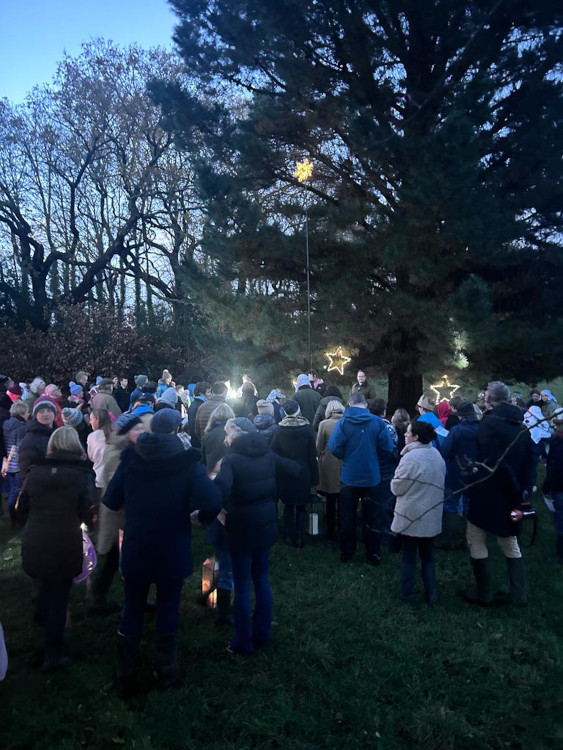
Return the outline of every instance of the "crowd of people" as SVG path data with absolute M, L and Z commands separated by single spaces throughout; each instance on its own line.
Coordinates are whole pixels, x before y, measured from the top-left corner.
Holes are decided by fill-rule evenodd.
M 34 620 L 44 639 L 44 671 L 52 671 L 70 665 L 63 647 L 70 589 L 84 566 L 83 527 L 91 532 L 99 559 L 88 592 L 92 616 L 122 610 L 117 640 L 117 682 L 124 694 L 133 687 L 144 614 L 149 604 L 151 586 L 156 587 L 157 673 L 163 686 L 177 685 L 181 676 L 177 655 L 180 599 L 185 578 L 193 572 L 191 547 L 192 527 L 202 526 L 219 567 L 216 579 L 216 625 L 234 625 L 228 651 L 246 656 L 270 644 L 273 600 L 269 577 L 269 551 L 278 538 L 298 549 L 304 547 L 309 504 L 323 498 L 327 535 L 345 564 L 352 562 L 358 547 L 358 505 L 366 563 L 377 568 L 385 554 L 401 554 L 399 598 L 407 605 L 415 605 L 418 557 L 425 600 L 431 607 L 439 602 L 434 547 L 469 549 L 476 590 L 460 592 L 466 601 L 483 606 L 494 604 L 486 536 L 495 535 L 506 559 L 509 588 L 506 604 L 527 604 L 526 573 L 518 538 L 537 480 L 538 462 L 547 464 L 543 490 L 556 522 L 556 561 L 563 562 L 563 413 L 551 391 L 532 391 L 527 405 L 501 381 L 493 381 L 475 401 L 458 396 L 437 403 L 427 394 L 420 395 L 414 417 L 401 407 L 388 417 L 385 404 L 361 369 L 348 393 L 325 383 L 313 372 L 300 374 L 289 397 L 275 387 L 262 400 L 248 374 L 235 394 L 224 381 L 176 385 L 167 369 L 157 382 L 138 374 L 131 390 L 127 379 L 98 377 L 91 383 L 87 372 L 78 372 L 65 389 L 38 376 L 26 384 L 0 375 L 2 490 L 6 518 L 21 532 L 22 566 L 33 582 Z M 123 606 L 107 600 L 119 568 L 123 582 Z M 277 503 L 284 507 L 280 524 Z

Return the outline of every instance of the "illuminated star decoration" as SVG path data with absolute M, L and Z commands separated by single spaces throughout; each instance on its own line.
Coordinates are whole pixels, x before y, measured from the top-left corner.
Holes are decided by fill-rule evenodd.
M 440 380 L 436 383 L 430 386 L 431 390 L 436 394 L 437 402 L 445 401 L 451 399 L 460 386 L 455 384 L 450 383 L 448 376 L 445 373 Z M 441 395 L 441 391 L 446 391 L 449 390 L 449 396 L 447 397 Z
M 350 362 L 351 358 L 346 356 L 343 352 L 340 345 L 333 353 L 327 352 L 326 351 L 325 355 L 329 360 L 329 364 L 327 368 L 327 371 L 337 370 L 342 376 L 345 365 Z
M 302 161 L 297 163 L 293 176 L 301 183 L 305 182 L 307 180 L 312 176 L 313 170 L 313 164 L 307 157 Z

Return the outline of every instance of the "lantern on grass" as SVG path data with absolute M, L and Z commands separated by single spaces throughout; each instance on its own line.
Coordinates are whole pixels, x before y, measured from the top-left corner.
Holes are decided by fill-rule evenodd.
M 207 606 L 211 608 L 216 608 L 217 604 L 217 588 L 219 577 L 219 562 L 213 557 L 207 559 L 203 562 L 202 569 L 202 596 L 206 601 Z
M 307 533 L 311 536 L 322 535 L 322 530 L 321 529 L 324 518 L 324 505 L 323 498 L 313 492 L 310 496 L 308 506 L 308 520 Z

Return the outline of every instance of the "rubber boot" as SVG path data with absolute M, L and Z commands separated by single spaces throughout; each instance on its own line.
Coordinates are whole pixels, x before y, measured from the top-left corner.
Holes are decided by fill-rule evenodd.
M 157 634 L 157 645 L 156 649 L 157 663 L 157 673 L 160 686 L 164 689 L 179 686 L 183 674 L 177 665 L 177 654 L 178 632 L 166 634 Z
M 432 606 L 439 604 L 439 601 L 436 584 L 435 567 L 435 563 L 433 562 L 426 562 L 422 563 L 422 578 L 424 587 L 426 603 Z
M 524 559 L 522 557 L 518 558 L 506 558 L 507 568 L 509 580 L 509 592 L 510 600 L 513 605 L 520 606 L 526 605 L 528 600 L 527 581 Z
M 135 680 L 136 667 L 140 640 L 138 637 L 128 636 L 118 632 L 117 645 L 117 667 L 116 680 L 118 689 L 123 698 L 131 695 L 133 691 Z
M 416 575 L 416 564 L 401 562 L 401 578 L 399 598 L 405 603 L 413 605 L 415 604 L 414 590 Z
M 234 621 L 231 610 L 231 591 L 226 589 L 218 588 L 217 591 L 217 613 L 215 621 L 215 626 L 219 627 L 233 624 Z
M 483 606 L 488 606 L 493 602 L 489 558 L 477 559 L 471 558 L 472 567 L 476 583 L 476 590 L 473 592 L 461 592 L 461 596 L 469 603 L 476 604 Z

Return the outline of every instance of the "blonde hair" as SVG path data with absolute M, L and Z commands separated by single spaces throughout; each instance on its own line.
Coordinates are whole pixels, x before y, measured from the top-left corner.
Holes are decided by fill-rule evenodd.
M 75 429 L 69 426 L 64 426 L 55 430 L 50 437 L 47 447 L 47 454 L 59 451 L 64 451 L 76 454 L 81 458 L 85 458 L 86 454 L 81 444 Z
M 217 422 L 228 422 L 226 421 L 235 417 L 234 413 L 231 407 L 227 403 L 222 403 L 214 410 L 209 418 L 208 422 L 204 431 L 204 434 L 209 432 L 213 428 Z
M 334 399 L 329 401 L 326 407 L 325 412 L 325 418 L 329 419 L 333 413 L 344 413 L 344 406 L 339 400 Z
M 27 412 L 29 415 L 30 410 L 27 404 L 21 400 L 17 400 L 11 405 L 10 410 L 10 416 L 24 416 Z

